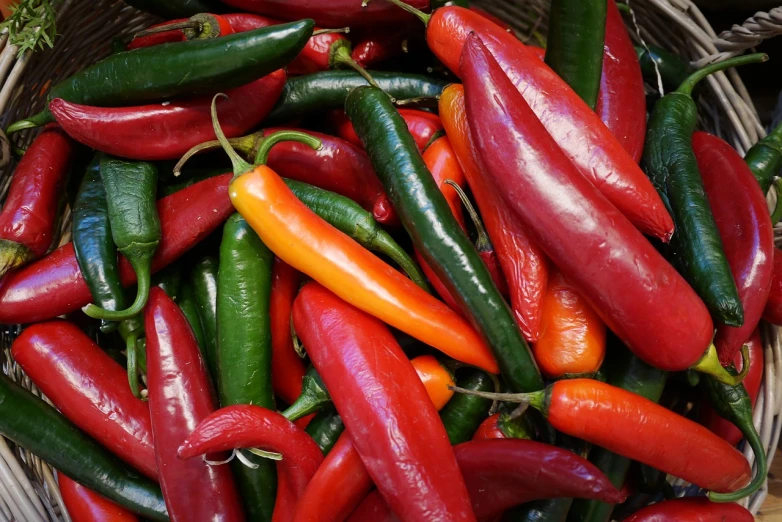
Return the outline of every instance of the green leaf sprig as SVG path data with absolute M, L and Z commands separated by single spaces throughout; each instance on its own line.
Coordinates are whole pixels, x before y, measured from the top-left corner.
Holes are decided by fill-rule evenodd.
M 0 25 L 0 30 L 9 29 L 9 43 L 18 47 L 18 57 L 26 52 L 53 46 L 54 39 L 56 35 L 56 14 L 51 0 L 22 0 L 17 4 L 11 7 L 12 14 Z

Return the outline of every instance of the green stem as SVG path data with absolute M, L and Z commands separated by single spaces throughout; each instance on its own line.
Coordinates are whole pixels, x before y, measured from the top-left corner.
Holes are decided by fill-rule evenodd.
M 255 165 L 265 165 L 268 159 L 268 154 L 273 146 L 283 141 L 292 141 L 304 143 L 316 151 L 322 149 L 322 142 L 318 139 L 310 135 L 300 131 L 288 131 L 286 130 L 273 133 L 265 138 L 260 144 L 257 151 L 255 159 Z M 224 146 L 231 146 L 226 142 Z
M 747 64 L 764 62 L 768 60 L 768 55 L 761 53 L 757 53 L 748 55 L 731 58 L 720 62 L 707 65 L 691 74 L 679 87 L 675 92 L 689 96 L 697 83 L 712 74 L 730 68 Z
M 752 449 L 756 459 L 757 471 L 750 484 L 738 491 L 730 493 L 724 493 L 708 492 L 709 501 L 718 502 L 736 502 L 755 493 L 760 489 L 767 478 L 768 466 L 766 453 L 757 431 L 754 426 L 751 418 L 743 420 L 742 425 L 738 425 L 747 441 Z
M 325 406 L 331 404 L 331 398 L 315 368 L 310 366 L 303 379 L 303 386 L 301 394 L 292 405 L 281 414 L 285 417 L 293 422 L 310 414 L 318 412 Z
M 777 200 L 771 217 L 772 225 L 776 225 L 782 218 L 782 179 L 776 179 L 774 182 L 776 189 Z
M 14 133 L 31 128 L 35 128 L 39 126 L 31 117 L 30 119 L 26 119 L 15 122 L 8 127 L 5 132 L 7 136 L 9 136 Z
M 734 386 L 741 383 L 746 376 L 749 370 L 749 355 L 747 345 L 743 345 L 741 351 L 743 364 L 742 370 L 739 374 L 734 376 L 723 367 L 719 362 L 715 345 L 711 344 L 704 355 L 691 369 L 710 375 L 722 383 Z
M 137 365 L 137 349 L 136 345 L 138 338 L 138 332 L 133 332 L 127 337 L 126 342 L 127 372 L 128 382 L 133 395 L 140 400 L 146 400 L 142 395 L 139 387 Z
M 126 320 L 139 314 L 146 305 L 151 284 L 151 255 L 138 258 L 129 257 L 128 260 L 135 272 L 137 277 L 137 293 L 134 302 L 126 310 L 114 311 L 106 310 L 93 304 L 89 304 L 83 308 L 83 312 L 90 317 L 103 320 L 118 321 Z
M 390 3 L 417 17 L 426 25 L 428 25 L 431 15 L 425 13 L 407 4 L 400 0 L 385 0 Z M 366 6 L 372 0 L 362 0 L 362 6 Z
M 371 248 L 387 256 L 399 266 L 408 276 L 414 283 L 430 294 L 431 290 L 421 270 L 417 264 L 388 233 L 379 228 L 377 235 L 372 239 Z
M 335 46 L 332 48 L 329 59 L 330 66 L 333 68 L 336 66 L 345 66 L 353 69 L 367 81 L 373 87 L 380 89 L 380 87 L 372 76 L 360 65 L 352 58 L 349 48 L 349 44 L 342 42 L 337 42 Z
M 350 27 L 342 27 L 344 28 L 326 29 L 320 29 L 313 31 L 312 36 L 318 36 L 316 35 L 335 33 L 350 34 Z
M 218 93 L 213 98 L 211 105 L 211 116 L 214 131 L 218 141 L 225 151 L 232 163 L 234 175 L 237 176 L 252 170 L 252 166 L 240 157 L 232 147 L 223 132 L 219 124 L 216 107 L 216 102 L 219 97 L 229 98 L 225 93 Z
M 452 187 L 456 192 L 468 213 L 475 227 L 478 237 L 475 245 L 477 250 L 480 252 L 488 252 L 493 250 L 492 244 L 480 217 L 467 196 L 459 185 L 451 179 L 446 179 L 444 182 Z
M 262 132 L 256 133 L 241 137 L 229 139 L 228 142 L 232 147 L 248 157 L 251 157 L 258 144 L 263 138 Z M 201 152 L 217 149 L 222 147 L 221 141 L 216 140 L 212 140 L 194 146 L 184 154 L 173 168 L 173 173 L 175 177 L 179 176 L 184 165 L 195 155 Z
M 192 20 L 185 21 L 147 29 L 134 34 L 133 38 L 139 38 L 160 33 L 177 30 L 194 29 L 200 32 L 202 27 L 202 23 Z
M 545 401 L 546 389 L 527 393 L 505 393 L 487 392 L 467 389 L 449 385 L 448 388 L 457 393 L 461 393 L 498 401 L 518 403 L 525 405 L 529 405 L 544 413 L 545 405 Z

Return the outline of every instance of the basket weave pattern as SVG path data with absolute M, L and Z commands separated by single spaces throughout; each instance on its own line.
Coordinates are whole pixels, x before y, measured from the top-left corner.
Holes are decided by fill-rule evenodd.
M 112 39 L 133 34 L 157 21 L 155 17 L 140 12 L 117 0 L 58 0 L 58 33 L 55 48 L 18 57 L 16 48 L 7 44 L 7 34 L 0 35 L 0 123 L 4 129 L 9 123 L 38 112 L 44 106 L 46 94 L 51 86 L 110 53 Z M 718 36 L 691 0 L 625 0 L 632 10 L 631 16 L 624 16 L 636 45 L 654 44 L 678 53 L 698 65 L 736 55 L 770 37 L 782 33 L 782 7 L 758 14 Z M 0 522 L 14 520 L 27 522 L 71 520 L 64 510 L 52 469 L 29 453 L 0 437 Z M 700 127 L 726 139 L 742 154 L 766 133 L 737 71 L 732 70 L 709 77 L 707 90 L 700 98 Z M 778 327 L 767 325 L 762 330 L 765 347 L 764 380 L 755 410 L 754 421 L 771 459 L 776 448 L 782 427 L 782 370 L 782 344 Z M 510 23 L 522 41 L 534 42 L 536 33 L 545 35 L 548 0 L 472 0 L 478 5 Z M 36 388 L 11 359 L 10 344 L 20 331 L 19 325 L 0 329 L 0 363 L 5 374 L 38 394 Z M 0 200 L 5 198 L 15 162 L 10 156 L 7 143 L 0 143 Z M 768 493 L 765 485 L 757 494 L 742 502 L 755 514 Z M 13 135 L 14 146 L 26 147 L 40 130 L 33 129 Z M 60 244 L 69 240 L 67 213 Z M 677 491 L 681 494 L 688 493 L 686 486 L 679 481 Z M 661 85 L 648 85 L 648 89 L 662 91 Z M 751 451 L 747 448 L 745 453 L 752 462 Z

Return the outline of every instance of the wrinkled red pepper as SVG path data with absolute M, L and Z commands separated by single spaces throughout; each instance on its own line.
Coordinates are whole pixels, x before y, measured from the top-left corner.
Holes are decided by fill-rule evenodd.
M 743 159 L 728 143 L 717 137 L 703 132 L 695 132 L 691 141 L 705 190 L 739 294 L 744 311 L 744 323 L 740 328 L 718 324 L 714 343 L 717 348 L 721 364 L 725 365 L 731 362 L 759 323 L 771 288 L 773 265 L 774 234 L 765 198 L 752 172 Z
M 241 501 L 229 467 L 210 465 L 201 459 L 183 460 L 177 458 L 177 449 L 201 422 L 213 412 L 216 402 L 214 392 L 196 340 L 186 318 L 177 305 L 158 287 L 152 287 L 144 315 L 146 341 L 149 402 L 156 455 L 162 489 L 169 515 L 173 521 L 203 520 L 244 521 Z
M 270 300 L 270 324 L 272 348 L 272 380 L 275 394 L 288 404 L 293 404 L 301 394 L 302 388 L 302 382 L 306 369 L 301 359 L 295 351 L 292 338 L 291 327 L 291 313 L 294 300 L 298 292 L 302 277 L 300 273 L 281 260 L 275 257 L 272 273 L 272 284 Z
M 423 152 L 436 136 L 439 132 L 443 131 L 443 125 L 438 116 L 431 113 L 415 109 L 402 109 L 397 110 L 405 121 L 411 134 L 413 137 L 419 150 Z M 337 134 L 343 139 L 359 147 L 363 147 L 361 140 L 356 134 L 352 124 L 347 118 L 342 110 L 333 112 L 333 120 L 337 127 Z
M 14 171 L 7 197 L 0 213 L 0 276 L 43 256 L 52 244 L 58 222 L 59 202 L 74 153 L 75 145 L 57 125 L 52 124 L 46 127 L 42 133 L 33 141 Z
M 92 302 L 91 294 L 81 274 L 74 252 L 72 243 L 68 243 L 37 262 L 6 276 L 0 283 L 0 323 L 6 324 L 38 322 L 75 311 Z M 197 183 L 160 200 L 157 204 L 163 235 L 153 260 L 153 270 L 158 271 L 174 261 L 207 236 L 235 211 L 228 196 L 228 185 L 233 175 L 227 174 Z M 121 279 L 126 286 L 135 283 L 135 273 L 124 257 L 120 257 Z
M 782 252 L 779 248 L 774 248 L 773 257 L 773 268 L 771 285 L 767 301 L 763 313 L 763 319 L 773 324 L 782 326 Z
M 294 303 L 293 316 L 294 326 L 307 349 L 313 364 L 318 370 L 369 474 L 397 514 L 405 520 L 475 520 L 446 432 L 423 385 L 393 336 L 383 323 L 346 303 L 315 282 L 303 287 Z M 394 426 L 393 433 L 388 433 L 388 426 Z
M 138 522 L 138 516 L 74 481 L 63 474 L 58 472 L 58 484 L 65 507 L 72 522 Z
M 624 520 L 624 522 L 754 522 L 754 517 L 746 508 L 734 503 L 714 503 L 703 497 L 697 498 L 678 498 L 657 503 L 642 509 Z
M 96 344 L 72 323 L 61 321 L 35 324 L 25 329 L 12 345 L 13 357 L 33 382 L 69 420 L 115 454 L 149 477 L 157 480 L 158 472 L 155 458 L 149 409 L 148 405 L 135 397 L 128 386 L 123 384 L 127 378 L 126 370 L 113 360 Z

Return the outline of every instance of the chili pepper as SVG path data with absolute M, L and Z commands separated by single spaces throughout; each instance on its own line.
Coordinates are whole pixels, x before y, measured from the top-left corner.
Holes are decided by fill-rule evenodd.
M 58 483 L 64 506 L 73 522 L 137 522 L 138 518 L 133 513 L 110 501 L 72 480 L 65 475 L 58 473 Z
M 301 382 L 301 390 L 300 394 L 282 414 L 286 418 L 291 421 L 295 421 L 313 413 L 320 411 L 325 407 L 331 405 L 331 398 L 320 376 L 314 367 L 310 366 L 304 375 Z
M 265 165 L 268 150 L 277 142 L 288 139 L 306 140 L 307 145 L 319 147 L 318 140 L 295 131 L 280 132 L 266 139 L 259 149 L 256 159 L 259 165 L 254 168 L 239 158 L 227 142 L 217 124 L 215 130 L 232 160 L 236 176 L 229 189 L 233 204 L 253 228 L 265 244 L 279 257 L 293 267 L 325 285 L 350 302 L 377 316 L 382 320 L 463 362 L 497 372 L 497 367 L 488 348 L 470 326 L 444 305 L 352 240 L 315 215 L 300 202 L 276 173 Z
M 361 522 L 365 521 L 380 522 L 399 522 L 400 519 L 391 511 L 386 502 L 377 489 L 368 494 L 360 504 L 347 519 L 347 522 Z
M 149 401 L 156 455 L 164 497 L 172 519 L 189 520 L 207 520 L 213 517 L 223 520 L 243 520 L 241 502 L 228 467 L 210 466 L 201 459 L 184 461 L 177 458 L 176 450 L 202 421 L 212 413 L 214 406 L 213 392 L 204 363 L 186 319 L 172 300 L 160 288 L 152 288 L 144 317 L 147 342 Z
M 553 0 L 549 9 L 549 20 L 545 61 L 586 103 L 589 107 L 594 108 L 597 100 L 600 86 L 604 44 L 606 33 L 606 0 Z
M 437 115 L 416 109 L 406 109 L 402 108 L 398 110 L 399 114 L 406 123 L 407 127 L 414 139 L 419 151 L 423 152 L 427 147 L 443 129 L 442 123 Z M 340 137 L 359 147 L 363 145 L 360 138 L 356 134 L 352 124 L 341 111 L 338 114 L 337 132 Z
M 436 414 L 436 410 L 423 385 L 388 329 L 377 319 L 351 306 L 321 286 L 313 283 L 302 288 L 294 304 L 293 321 L 314 365 L 318 369 L 351 436 L 353 443 L 369 474 L 399 515 L 406 520 L 446 519 L 451 520 L 474 520 L 445 431 Z M 385 425 L 394 425 L 393 438 L 386 433 Z M 386 383 L 385 387 L 377 387 L 378 382 Z
M 657 102 L 650 118 L 644 161 L 648 175 L 663 198 L 677 225 L 677 229 L 669 248 L 680 270 L 714 315 L 723 323 L 730 326 L 741 326 L 744 322 L 744 313 L 741 301 L 705 191 L 692 145 L 692 139 L 697 121 L 697 107 L 690 94 L 696 83 L 711 73 L 733 66 L 765 60 L 765 55 L 749 55 L 706 66 L 692 75 L 675 91 L 666 95 Z
M 130 0 L 128 4 L 140 10 L 149 12 L 163 18 L 168 19 L 185 16 L 189 16 L 206 12 L 221 12 L 225 11 L 225 6 L 217 0 Z
M 75 103 L 100 106 L 125 105 L 141 102 L 157 101 L 187 94 L 197 94 L 241 86 L 279 69 L 293 59 L 305 45 L 312 32 L 313 25 L 311 20 L 300 21 L 214 39 L 183 42 L 179 45 L 147 48 L 112 55 L 70 77 L 52 88 L 48 95 L 49 100 L 60 98 Z M 52 113 L 47 109 L 27 119 L 16 122 L 7 129 L 7 134 L 53 121 Z
M 211 96 L 204 96 L 167 103 L 143 106 L 114 108 L 92 107 L 71 103 L 58 98 L 50 102 L 49 109 L 62 127 L 72 138 L 94 149 L 125 158 L 150 161 L 179 158 L 192 147 L 213 137 L 209 111 Z M 279 96 L 285 82 L 285 72 L 280 69 L 260 79 L 228 91 L 229 99 L 222 102 L 218 111 L 223 117 L 225 132 L 232 137 L 239 136 L 257 126 L 269 112 Z
M 674 90 L 683 83 L 692 72 L 688 63 L 679 56 L 669 52 L 662 48 L 654 45 L 645 44 L 643 47 L 634 47 L 638 57 L 644 79 L 649 83 L 659 89 L 658 83 L 661 79 L 664 90 Z
M 461 85 L 450 85 L 443 93 L 440 99 L 440 114 L 449 138 L 475 198 L 488 233 L 497 251 L 497 257 L 509 287 L 510 299 L 516 321 L 528 342 L 538 341 L 542 306 L 547 287 L 548 273 L 548 262 L 542 251 L 532 240 L 527 232 L 498 193 L 490 188 L 485 174 L 479 166 L 477 152 L 474 148 L 474 142 L 471 138 L 464 100 L 464 91 Z
M 734 503 L 714 503 L 705 498 L 678 498 L 657 503 L 640 510 L 625 520 L 625 522 L 720 522 L 724 521 L 737 522 L 752 522 L 755 518 L 746 508 Z
M 607 10 L 605 22 L 605 41 L 602 62 L 602 72 L 595 110 L 605 124 L 636 163 L 640 162 L 642 155 L 646 130 L 646 111 L 644 81 L 637 55 L 615 0 L 607 0 Z
M 317 414 L 316 414 L 307 426 L 306 431 L 312 438 L 320 448 L 324 455 L 327 455 L 331 450 L 344 430 L 344 424 L 334 408 L 323 409 Z
M 302 392 L 302 380 L 305 374 L 305 367 L 301 359 L 295 352 L 292 339 L 290 321 L 293 302 L 298 292 L 301 280 L 301 274 L 279 258 L 275 257 L 272 273 L 272 282 L 270 300 L 270 322 L 272 349 L 272 379 L 274 392 L 288 404 L 293 404 Z
M 782 124 L 780 124 L 765 137 L 759 141 L 748 150 L 744 158 L 758 182 L 764 195 L 767 193 L 774 179 L 779 173 L 782 168 Z
M 512 389 L 537 390 L 543 383 L 527 345 L 516 327 L 512 314 L 493 282 L 491 276 L 466 235 L 462 232 L 424 163 L 404 123 L 385 93 L 372 87 L 360 87 L 351 92 L 346 101 L 346 113 L 353 123 L 366 148 L 374 168 L 384 185 L 401 220 L 420 252 L 470 315 L 471 320 L 485 338 L 497 357 L 504 377 Z
M 716 361 L 716 351 L 711 344 L 712 322 L 705 306 L 683 279 L 617 209 L 598 193 L 565 157 L 478 38 L 473 36 L 466 47 L 463 72 L 469 121 L 483 165 L 495 186 L 540 247 L 589 302 L 606 324 L 637 355 L 649 364 L 665 370 L 682 370 L 689 367 L 717 374 L 727 382 L 736 382 Z M 573 223 L 585 223 L 574 236 Z
M 25 329 L 12 345 L 13 357 L 35 384 L 66 417 L 112 452 L 152 479 L 157 479 L 158 475 L 155 459 L 148 406 L 134 397 L 128 388 L 120 385 L 125 378 L 125 371 L 73 324 L 62 321 L 37 324 Z
M 0 276 L 43 256 L 52 244 L 56 230 L 59 205 L 58 201 L 61 196 L 74 154 L 75 144 L 56 126 L 46 128 L 33 142 L 28 151 L 14 170 L 8 194 L 0 214 Z
M 501 439 L 507 438 L 507 436 L 500 427 L 500 423 L 501 413 L 495 413 L 484 420 L 480 425 L 473 435 L 472 440 L 478 440 Z
M 701 132 L 695 132 L 692 137 L 692 146 L 705 191 L 733 278 L 737 286 L 744 317 L 743 325 L 737 328 L 719 324 L 714 342 L 723 365 L 730 363 L 738 353 L 742 345 L 751 335 L 760 321 L 770 291 L 773 268 L 773 226 L 770 220 L 766 200 L 748 166 L 731 146 L 720 138 Z
M 773 255 L 773 267 L 771 287 L 766 305 L 763 312 L 763 319 L 775 325 L 782 325 L 782 251 L 775 247 Z
M 569 376 L 594 374 L 602 364 L 606 349 L 606 328 L 601 319 L 584 298 L 559 271 L 555 271 L 549 279 L 548 290 L 543 304 L 540 339 L 533 346 L 533 352 L 542 372 L 546 377 L 555 379 Z
M 168 521 L 166 507 L 158 485 L 150 479 L 141 476 L 80 430 L 52 407 L 3 375 L 0 380 L 0 432 L 10 440 L 34 454 L 74 480 L 126 508 L 151 520 Z
M 457 394 L 440 410 L 440 418 L 445 428 L 449 439 L 452 445 L 460 444 L 471 439 L 482 422 L 487 416 L 491 406 L 491 401 L 475 395 Z M 484 372 L 476 369 L 465 369 L 457 383 L 460 388 L 485 392 L 494 390 L 494 383 L 490 376 Z
M 472 440 L 503 439 L 509 438 L 522 439 L 531 439 L 532 428 L 524 416 L 516 417 L 505 412 L 500 412 L 490 416 L 485 419 L 474 433 Z
M 241 448 L 258 448 L 264 451 L 282 454 L 282 459 L 277 462 L 278 474 L 280 479 L 275 507 L 274 520 L 291 520 L 296 503 L 323 460 L 323 456 L 319 448 L 305 432 L 274 411 L 251 405 L 233 405 L 219 410 L 203 420 L 181 445 L 177 453 L 180 459 L 188 459 L 202 454 Z
M 217 349 L 218 390 L 221 405 L 248 404 L 274 409 L 271 369 L 272 354 L 270 320 L 270 302 L 273 256 L 240 215 L 235 214 L 228 219 L 223 229 L 217 285 L 217 326 L 218 338 Z M 231 463 L 237 481 L 248 517 L 253 520 L 272 520 L 277 477 L 272 461 L 250 455 L 249 460 L 258 467 L 251 468 L 240 462 Z
M 454 5 L 459 6 L 465 8 L 469 7 L 467 0 L 431 0 L 430 5 L 431 9 L 434 9 L 446 6 L 447 5 Z
M 202 355 L 205 355 L 206 340 L 204 335 L 193 286 L 188 282 L 182 286 L 182 290 L 177 303 L 187 319 L 195 337 Z
M 369 84 L 362 76 L 353 71 L 327 71 L 289 79 L 275 107 L 266 119 L 267 124 L 278 124 L 304 117 L 315 112 L 343 107 L 348 93 L 354 88 Z M 449 82 L 442 80 L 414 74 L 371 71 L 371 75 L 382 90 L 397 99 L 425 98 L 438 96 Z
M 357 64 L 365 68 L 385 61 L 400 55 L 406 51 L 408 39 L 413 32 L 409 26 L 386 28 L 374 27 L 363 36 L 353 48 L 351 55 Z
M 129 307 L 119 311 L 106 310 L 92 304 L 86 306 L 83 311 L 90 317 L 106 320 L 123 320 L 138 314 L 145 307 L 151 281 L 151 265 L 153 256 L 162 236 L 162 232 L 155 201 L 157 182 L 157 168 L 150 163 L 128 162 L 113 158 L 105 157 L 100 160 L 100 174 L 105 189 L 110 226 L 113 240 L 119 252 L 126 258 L 136 274 L 138 284 L 136 298 Z
M 213 383 L 218 383 L 218 355 L 217 306 L 217 281 L 219 264 L 218 260 L 210 255 L 205 255 L 196 261 L 191 270 L 189 278 L 189 285 L 193 288 L 195 304 L 197 308 L 205 341 L 202 352 Z
M 176 302 L 178 302 L 182 280 L 181 273 L 182 268 L 179 263 L 175 263 L 156 273 L 152 278 L 152 285 L 160 287 L 170 298 Z
M 228 20 L 220 15 L 201 12 L 186 19 L 172 20 L 162 24 L 157 24 L 135 34 L 133 40 L 128 46 L 129 50 L 165 43 L 213 38 L 234 34 L 235 32 Z M 149 43 L 144 39 L 163 34 L 167 36 L 172 33 L 175 35 L 159 41 L 153 38 Z M 174 38 L 180 34 L 182 38 Z
M 430 17 L 421 13 L 419 17 L 427 23 L 427 40 L 431 50 L 455 75 L 460 76 L 459 61 L 468 35 L 473 32 L 480 37 L 540 121 L 565 155 L 589 181 L 641 231 L 665 241 L 670 237 L 674 229 L 672 220 L 652 184 L 599 117 L 577 94 L 527 47 L 514 36 L 480 15 L 459 7 L 445 7 L 435 11 Z M 386 0 L 395 4 L 399 0 Z
M 132 41 L 124 48 L 119 51 L 130 50 L 146 47 L 150 47 L 167 43 L 182 42 L 187 40 L 183 30 L 173 29 L 179 25 L 191 21 L 187 18 L 178 18 L 152 25 L 142 32 L 135 34 Z

